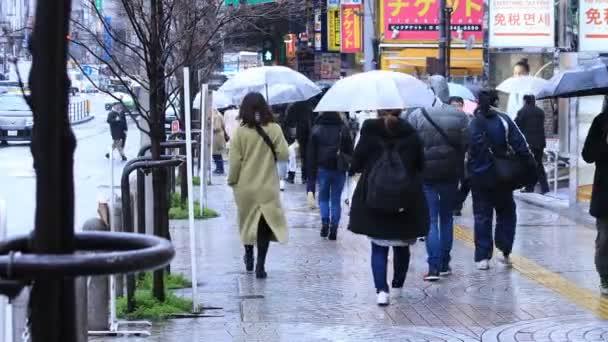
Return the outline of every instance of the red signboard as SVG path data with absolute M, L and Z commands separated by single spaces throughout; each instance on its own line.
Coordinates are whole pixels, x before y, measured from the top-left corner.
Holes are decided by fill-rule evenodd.
M 358 53 L 362 51 L 362 27 L 361 23 L 362 15 L 362 7 L 359 3 L 354 5 L 341 5 L 341 53 Z
M 436 41 L 439 37 L 438 28 L 439 24 L 438 13 L 438 6 L 439 0 L 382 0 L 381 7 L 382 13 L 381 17 L 385 40 L 416 41 Z M 447 0 L 447 4 L 453 8 L 451 26 L 453 37 L 465 40 L 474 34 L 475 40 L 483 40 L 483 0 Z

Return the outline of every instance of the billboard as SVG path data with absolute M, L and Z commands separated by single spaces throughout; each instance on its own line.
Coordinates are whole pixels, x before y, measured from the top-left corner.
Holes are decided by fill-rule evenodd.
M 332 7 L 327 9 L 327 40 L 328 44 L 327 49 L 329 51 L 336 52 L 340 52 L 341 38 L 341 27 L 340 8 L 338 7 L 336 8 Z
M 555 9 L 553 0 L 490 0 L 489 5 L 489 43 L 490 47 L 507 48 L 538 47 L 536 48 L 554 47 L 555 43 Z
M 341 53 L 358 53 L 362 51 L 362 5 L 341 5 Z
M 580 0 L 579 9 L 579 51 L 608 52 L 608 2 L 601 0 Z
M 385 41 L 437 41 L 439 37 L 439 19 L 438 15 L 439 5 L 439 0 L 381 0 L 380 6 L 381 12 L 381 26 L 384 31 Z M 461 39 L 467 39 L 472 35 L 478 40 L 483 40 L 483 0 L 447 0 L 448 5 L 453 8 L 451 27 L 453 33 L 462 32 Z

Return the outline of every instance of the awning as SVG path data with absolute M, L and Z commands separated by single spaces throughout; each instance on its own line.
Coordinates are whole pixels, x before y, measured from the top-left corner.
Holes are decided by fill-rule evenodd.
M 438 48 L 412 48 L 398 49 L 385 48 L 381 53 L 381 69 L 386 70 L 400 71 L 411 73 L 424 73 L 426 69 L 427 57 L 438 57 Z M 467 50 L 465 49 L 451 49 L 451 75 L 480 75 L 483 71 L 483 49 L 477 49 Z

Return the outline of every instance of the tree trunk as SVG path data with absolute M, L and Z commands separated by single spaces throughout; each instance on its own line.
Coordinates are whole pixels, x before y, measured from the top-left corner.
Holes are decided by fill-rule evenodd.
M 30 253 L 37 254 L 74 254 L 74 202 L 73 157 L 76 145 L 76 140 L 70 125 L 68 115 L 68 82 L 66 61 L 68 46 L 65 38 L 69 31 L 69 20 L 71 9 L 71 0 L 37 1 L 35 28 L 31 40 L 31 46 L 33 61 L 29 82 L 31 89 L 30 103 L 35 121 L 31 146 L 36 174 L 36 199 L 35 228 L 31 238 Z M 77 341 L 74 284 L 74 278 L 46 276 L 34 278 L 29 304 L 32 342 L 73 342 Z

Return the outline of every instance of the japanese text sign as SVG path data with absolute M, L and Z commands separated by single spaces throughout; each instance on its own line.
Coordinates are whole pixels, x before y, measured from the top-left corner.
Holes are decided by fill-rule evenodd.
M 334 52 L 340 52 L 341 38 L 340 7 L 337 8 L 328 8 L 327 13 L 327 31 L 328 43 L 327 50 Z
M 362 5 L 341 5 L 341 53 L 357 53 L 362 51 L 362 36 L 361 38 L 362 31 L 361 27 L 362 9 Z
M 608 52 L 608 1 L 604 0 L 580 0 L 579 13 L 580 13 L 579 28 L 579 51 L 587 51 Z
M 554 38 L 555 32 L 555 12 L 553 0 L 490 0 L 489 20 L 490 24 L 489 43 L 490 47 L 520 48 L 521 47 L 553 47 L 555 43 Z
M 382 13 L 381 17 L 385 40 L 430 41 L 436 41 L 439 37 L 439 0 L 382 0 L 381 7 Z M 452 7 L 451 32 L 462 32 L 461 39 L 466 39 L 473 34 L 476 40 L 483 39 L 482 29 L 483 25 L 483 0 L 447 0 L 447 4 Z

